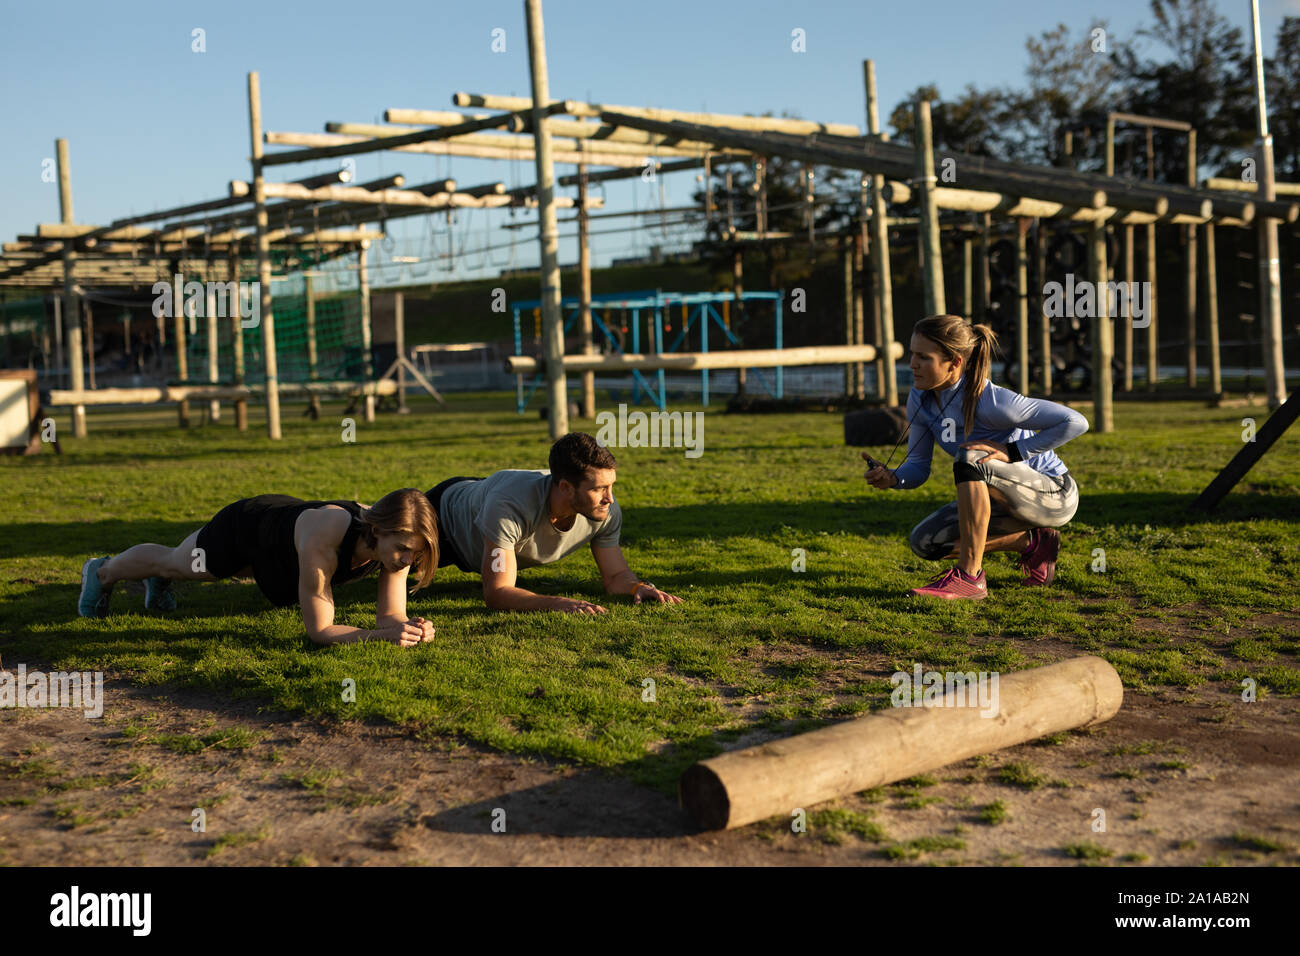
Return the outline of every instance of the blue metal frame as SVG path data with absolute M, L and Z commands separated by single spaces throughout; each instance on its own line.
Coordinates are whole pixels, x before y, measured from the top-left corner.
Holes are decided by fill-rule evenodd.
M 687 320 L 666 351 L 675 352 L 685 340 L 693 324 L 699 324 L 702 352 L 709 352 L 709 325 L 715 323 L 730 345 L 739 345 L 739 340 L 724 323 L 716 305 L 725 302 L 735 302 L 734 293 L 667 293 L 657 290 L 643 290 L 629 293 L 593 295 L 591 299 L 593 321 L 612 350 L 621 355 L 626 354 L 610 331 L 603 316 L 611 311 L 631 311 L 631 354 L 641 354 L 640 314 L 642 309 L 653 309 L 653 346 L 657 354 L 663 352 L 664 309 L 674 306 L 687 306 Z M 657 369 L 657 389 L 652 389 L 640 371 L 632 369 L 633 403 L 639 404 L 642 391 L 661 410 L 666 410 L 666 370 Z M 783 349 L 783 292 L 742 292 L 741 301 L 773 300 L 775 311 L 775 348 Z M 541 308 L 541 299 L 518 301 L 512 305 L 515 354 L 522 355 L 521 315 L 524 311 Z M 522 375 L 517 375 L 516 394 L 517 412 L 522 415 L 545 375 L 538 371 L 525 395 Z M 778 399 L 783 398 L 784 368 L 778 365 L 775 372 L 775 389 L 760 369 L 753 370 L 767 391 Z M 567 334 L 580 312 L 580 301 L 575 297 L 562 299 L 561 309 L 571 309 L 563 325 Z M 701 371 L 702 405 L 709 406 L 709 369 Z

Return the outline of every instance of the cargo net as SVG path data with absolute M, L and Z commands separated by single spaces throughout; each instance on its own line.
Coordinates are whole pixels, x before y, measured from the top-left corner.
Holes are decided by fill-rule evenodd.
M 13 368 L 35 367 L 43 370 L 45 350 L 52 340 L 52 322 L 47 313 L 46 300 L 41 297 L 21 300 L 5 300 L 0 306 L 0 367 Z
M 364 381 L 367 377 L 363 341 L 360 299 L 356 291 L 314 293 L 314 307 L 309 320 L 305 290 L 276 295 L 272 299 L 278 379 L 282 383 Z M 205 318 L 187 318 L 186 350 L 188 381 L 195 383 L 207 382 L 209 359 L 208 345 L 209 325 Z M 260 321 L 257 326 L 238 330 L 243 342 L 245 385 L 264 384 L 266 378 L 263 331 Z M 230 318 L 219 318 L 217 330 L 219 381 L 234 382 L 234 353 Z

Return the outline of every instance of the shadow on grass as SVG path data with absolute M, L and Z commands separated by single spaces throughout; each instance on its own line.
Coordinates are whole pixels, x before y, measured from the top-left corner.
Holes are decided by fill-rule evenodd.
M 905 537 L 913 526 L 942 503 L 936 500 L 912 501 L 901 495 L 857 500 L 765 503 L 728 502 L 627 508 L 624 521 L 625 546 L 634 549 L 638 538 L 667 537 L 688 540 L 783 535 L 789 538 L 791 530 L 808 534 L 875 533 Z M 1090 493 L 1084 489 L 1076 519 L 1091 525 L 1156 525 L 1175 528 L 1256 520 L 1296 521 L 1297 501 L 1294 495 L 1239 492 L 1230 495 L 1209 515 L 1189 511 L 1195 493 Z M 41 556 L 87 557 L 116 553 L 137 543 L 152 542 L 173 546 L 205 524 L 219 508 L 208 514 L 198 513 L 191 522 L 111 519 L 87 522 L 17 522 L 8 524 L 0 541 L 0 559 Z

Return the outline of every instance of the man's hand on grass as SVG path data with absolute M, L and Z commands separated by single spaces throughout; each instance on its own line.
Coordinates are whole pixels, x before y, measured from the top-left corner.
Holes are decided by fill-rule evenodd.
M 560 598 L 557 609 L 565 613 L 590 614 L 607 614 L 607 608 L 594 603 L 578 599 Z
M 653 584 L 642 582 L 637 587 L 633 594 L 633 604 L 638 605 L 644 602 L 651 603 L 682 604 L 683 599 L 656 588 Z

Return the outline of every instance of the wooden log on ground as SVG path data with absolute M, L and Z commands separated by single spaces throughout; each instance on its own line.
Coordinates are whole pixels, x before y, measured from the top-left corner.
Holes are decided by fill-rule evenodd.
M 707 369 L 728 369 L 814 366 L 874 361 L 877 349 L 869 344 L 849 346 L 815 346 L 784 349 L 742 350 L 690 353 L 649 353 L 622 355 L 614 354 L 593 356 L 565 355 L 563 363 L 565 372 L 619 372 L 657 370 L 697 371 Z M 537 360 L 529 356 L 507 356 L 504 371 L 513 374 L 534 374 L 541 370 Z M 902 358 L 904 350 L 900 342 L 891 343 L 894 360 Z
M 987 687 L 996 687 L 983 706 L 970 702 L 976 688 L 954 682 L 952 693 L 929 705 L 902 706 L 811 732 L 728 753 L 694 764 L 684 772 L 679 784 L 679 801 L 704 829 L 730 829 L 779 815 L 788 819 L 795 810 L 934 770 L 940 767 L 1048 735 L 1103 722 L 1117 714 L 1123 700 L 1123 686 L 1114 668 L 1100 657 L 1086 656 L 1007 675 L 989 675 Z

